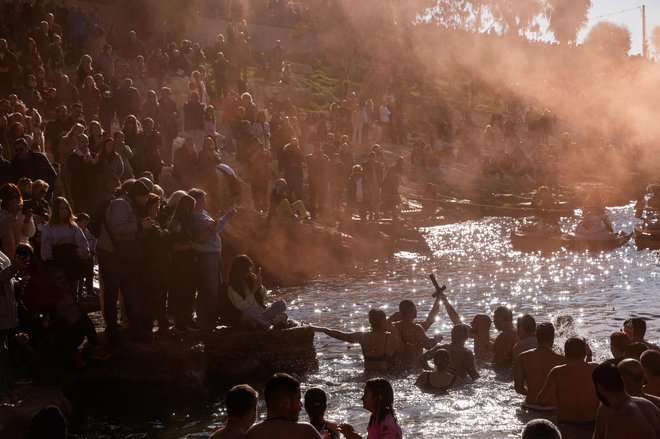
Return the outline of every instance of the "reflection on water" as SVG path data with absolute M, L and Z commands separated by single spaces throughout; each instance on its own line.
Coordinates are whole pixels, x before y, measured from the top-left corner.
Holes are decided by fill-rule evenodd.
M 623 321 L 632 314 L 656 320 L 649 325 L 649 340 L 657 342 L 660 311 L 658 306 L 660 267 L 657 253 L 636 251 L 633 242 L 612 252 L 594 254 L 561 252 L 548 255 L 514 252 L 507 237 L 516 221 L 504 218 L 488 218 L 480 220 L 425 229 L 433 255 L 429 258 L 405 253 L 388 262 L 381 262 L 364 269 L 358 276 L 319 280 L 277 292 L 290 304 L 290 317 L 343 330 L 363 330 L 368 323 L 366 314 L 371 307 L 385 307 L 388 313 L 394 311 L 403 297 L 416 300 L 420 316 L 425 316 L 432 304 L 429 272 L 434 271 L 440 283 L 447 284 L 447 295 L 467 322 L 476 313 L 489 313 L 501 303 L 513 308 L 514 314 L 531 313 L 539 322 L 550 320 L 561 313 L 575 316 L 578 333 L 588 339 L 597 360 L 606 358 L 609 350 L 608 335 L 621 327 Z M 516 438 L 523 424 L 535 416 L 520 408 L 522 398 L 514 392 L 512 381 L 498 377 L 490 370 L 480 369 L 482 377 L 473 385 L 444 396 L 425 395 L 414 387 L 415 376 L 396 378 L 394 382 L 397 413 L 407 438 Z M 360 396 L 365 378 L 359 348 L 319 334 L 316 344 L 320 365 L 319 372 L 306 378 L 304 387 L 321 386 L 330 394 L 327 419 L 352 422 L 359 431 L 365 432 L 369 414 L 361 408 Z M 132 437 L 205 437 L 225 419 L 219 402 L 210 412 L 191 415 L 176 415 L 166 421 L 136 427 Z M 632 207 L 612 209 L 615 229 L 632 230 Z M 441 332 L 448 340 L 451 324 L 443 310 L 430 332 Z M 565 431 L 565 438 L 591 437 L 578 431 Z M 568 220 L 563 226 L 569 231 L 574 222 Z M 562 346 L 565 339 L 558 337 L 555 345 Z M 111 427 L 109 423 L 102 423 L 108 431 Z

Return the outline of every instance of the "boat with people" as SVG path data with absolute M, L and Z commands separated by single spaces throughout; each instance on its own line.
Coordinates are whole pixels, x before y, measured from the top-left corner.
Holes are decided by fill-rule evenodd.
M 559 226 L 555 223 L 546 221 L 542 218 L 534 217 L 524 219 L 521 225 L 513 230 L 510 236 L 513 249 L 518 251 L 529 252 L 537 251 L 548 252 L 560 251 L 564 242 L 563 239 L 564 235 Z
M 645 249 L 656 250 L 660 249 L 660 216 L 656 216 L 646 219 L 642 225 L 634 227 L 633 232 L 635 243 L 638 249 Z
M 553 218 L 572 217 L 574 214 L 574 210 L 570 203 L 564 203 L 557 206 L 557 208 L 541 208 L 533 207 L 530 202 L 526 202 L 509 205 L 484 204 L 471 201 L 445 198 L 439 198 L 437 202 L 439 206 L 449 209 L 461 209 L 474 214 L 484 216 L 502 216 L 507 217 L 522 218 L 531 216 L 547 218 Z
M 562 239 L 564 247 L 570 250 L 579 251 L 606 251 L 615 249 L 624 245 L 629 241 L 633 233 L 620 231 L 615 233 L 612 229 L 609 219 L 600 215 L 586 214 L 577 226 L 574 234 L 567 234 Z

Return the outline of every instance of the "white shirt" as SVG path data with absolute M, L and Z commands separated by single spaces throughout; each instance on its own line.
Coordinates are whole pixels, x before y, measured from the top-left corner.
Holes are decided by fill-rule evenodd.
M 390 119 L 391 113 L 388 107 L 384 105 L 380 105 L 379 111 L 380 121 L 389 123 Z

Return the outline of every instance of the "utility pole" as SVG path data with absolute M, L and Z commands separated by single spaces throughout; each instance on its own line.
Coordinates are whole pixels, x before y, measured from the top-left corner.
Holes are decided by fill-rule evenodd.
M 646 34 L 646 6 L 642 4 L 642 35 L 643 40 L 642 42 L 643 46 L 642 48 L 643 50 L 642 54 L 644 59 L 648 59 L 648 44 Z

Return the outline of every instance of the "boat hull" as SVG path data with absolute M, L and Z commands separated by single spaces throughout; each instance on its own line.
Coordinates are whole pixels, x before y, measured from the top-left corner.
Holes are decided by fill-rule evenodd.
M 511 241 L 513 249 L 518 251 L 529 252 L 541 251 L 544 252 L 553 252 L 561 250 L 563 245 L 562 234 L 548 235 L 536 234 L 538 235 L 531 235 L 516 231 L 511 232 Z
M 575 251 L 591 251 L 593 252 L 613 250 L 626 244 L 632 236 L 632 232 L 628 233 L 620 232 L 610 238 L 611 239 L 588 239 L 576 238 L 575 235 L 566 235 L 563 239 L 563 244 L 565 248 Z
M 635 227 L 633 233 L 636 245 L 638 249 L 647 249 L 656 250 L 660 249 L 660 230 L 654 230 L 652 231 L 645 228 Z

